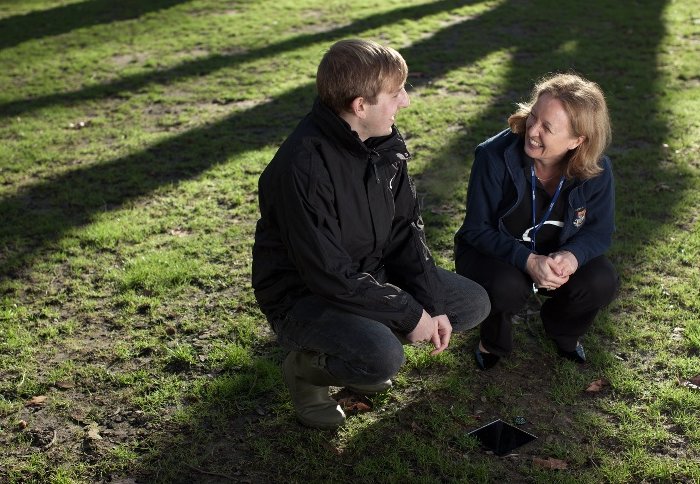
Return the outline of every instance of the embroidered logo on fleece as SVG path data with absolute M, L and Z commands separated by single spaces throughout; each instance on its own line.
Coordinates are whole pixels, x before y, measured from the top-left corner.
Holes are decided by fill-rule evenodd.
M 575 218 L 573 222 L 573 225 L 577 228 L 579 228 L 584 224 L 586 216 L 586 208 L 580 208 L 575 211 Z

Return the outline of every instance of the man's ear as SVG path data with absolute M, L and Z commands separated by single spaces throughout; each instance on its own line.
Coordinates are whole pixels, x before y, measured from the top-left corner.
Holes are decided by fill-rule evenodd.
M 362 96 L 357 97 L 351 102 L 350 107 L 353 114 L 362 119 L 364 119 L 366 115 L 366 102 Z

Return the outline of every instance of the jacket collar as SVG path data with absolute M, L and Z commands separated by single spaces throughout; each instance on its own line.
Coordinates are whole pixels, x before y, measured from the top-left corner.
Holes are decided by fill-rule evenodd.
M 370 149 L 361 141 L 358 134 L 352 130 L 349 124 L 334 112 L 317 97 L 314 102 L 311 114 L 312 118 L 323 133 L 347 150 L 359 156 L 366 156 L 370 153 Z
M 314 102 L 311 114 L 312 118 L 323 133 L 349 151 L 363 157 L 373 153 L 391 150 L 401 154 L 401 159 L 406 159 L 410 158 L 403 138 L 396 126 L 392 126 L 392 133 L 385 136 L 369 138 L 363 142 L 360 139 L 358 134 L 352 130 L 349 124 L 334 112 L 317 97 Z
M 521 137 L 511 132 L 512 137 L 512 141 L 505 149 L 504 156 L 507 168 L 512 178 L 516 179 L 516 180 L 522 176 L 522 161 L 524 154 L 524 139 Z

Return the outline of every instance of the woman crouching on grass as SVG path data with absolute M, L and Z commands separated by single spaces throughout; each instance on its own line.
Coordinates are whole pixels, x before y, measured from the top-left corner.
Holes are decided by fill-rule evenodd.
M 610 159 L 603 154 L 611 139 L 610 121 L 604 95 L 597 84 L 574 74 L 554 74 L 535 84 L 530 102 L 518 105 L 519 109 L 507 119 L 510 127 L 477 146 L 468 187 L 466 218 L 455 237 L 456 269 L 458 273 L 479 283 L 487 290 L 491 301 L 491 313 L 480 325 L 480 342 L 475 351 L 476 365 L 483 370 L 493 367 L 499 359 L 513 351 L 511 317 L 522 309 L 534 291 L 548 297 L 540 312 L 546 333 L 556 344 L 560 356 L 579 363 L 585 363 L 585 353 L 579 338 L 588 330 L 600 308 L 610 303 L 616 295 L 619 279 L 610 261 L 603 255 L 609 247 L 614 229 L 614 184 Z

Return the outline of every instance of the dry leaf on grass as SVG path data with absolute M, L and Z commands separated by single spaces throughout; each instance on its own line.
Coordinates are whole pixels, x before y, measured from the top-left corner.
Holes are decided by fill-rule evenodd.
M 55 381 L 55 386 L 60 389 L 71 389 L 75 387 L 75 386 L 76 385 L 71 382 L 63 381 L 57 381 L 56 383 Z
M 700 390 L 700 374 L 699 374 L 687 380 L 680 380 L 680 385 L 695 390 Z
M 43 395 L 38 395 L 40 396 L 35 396 L 28 400 L 26 403 L 27 406 L 42 406 L 45 404 L 48 397 Z
M 99 433 L 99 427 L 96 422 L 95 424 L 94 422 L 88 425 L 86 429 L 87 433 L 87 438 L 91 440 L 102 440 L 102 436 Z
M 353 414 L 366 412 L 371 410 L 371 406 L 363 401 L 358 397 L 353 395 L 348 395 L 350 396 L 343 397 L 338 400 L 338 403 L 346 414 Z
M 89 120 L 85 121 L 79 121 L 75 123 L 72 122 L 68 124 L 68 128 L 71 129 L 75 129 L 77 130 L 85 128 L 91 125 L 91 121 Z
M 568 465 L 565 461 L 557 459 L 552 458 L 542 459 L 544 458 L 533 457 L 533 464 L 536 466 L 548 469 L 567 469 Z
M 587 387 L 585 391 L 588 392 L 599 392 L 603 389 L 602 388 L 608 385 L 607 381 L 603 379 L 597 379 L 590 383 L 588 387 Z

